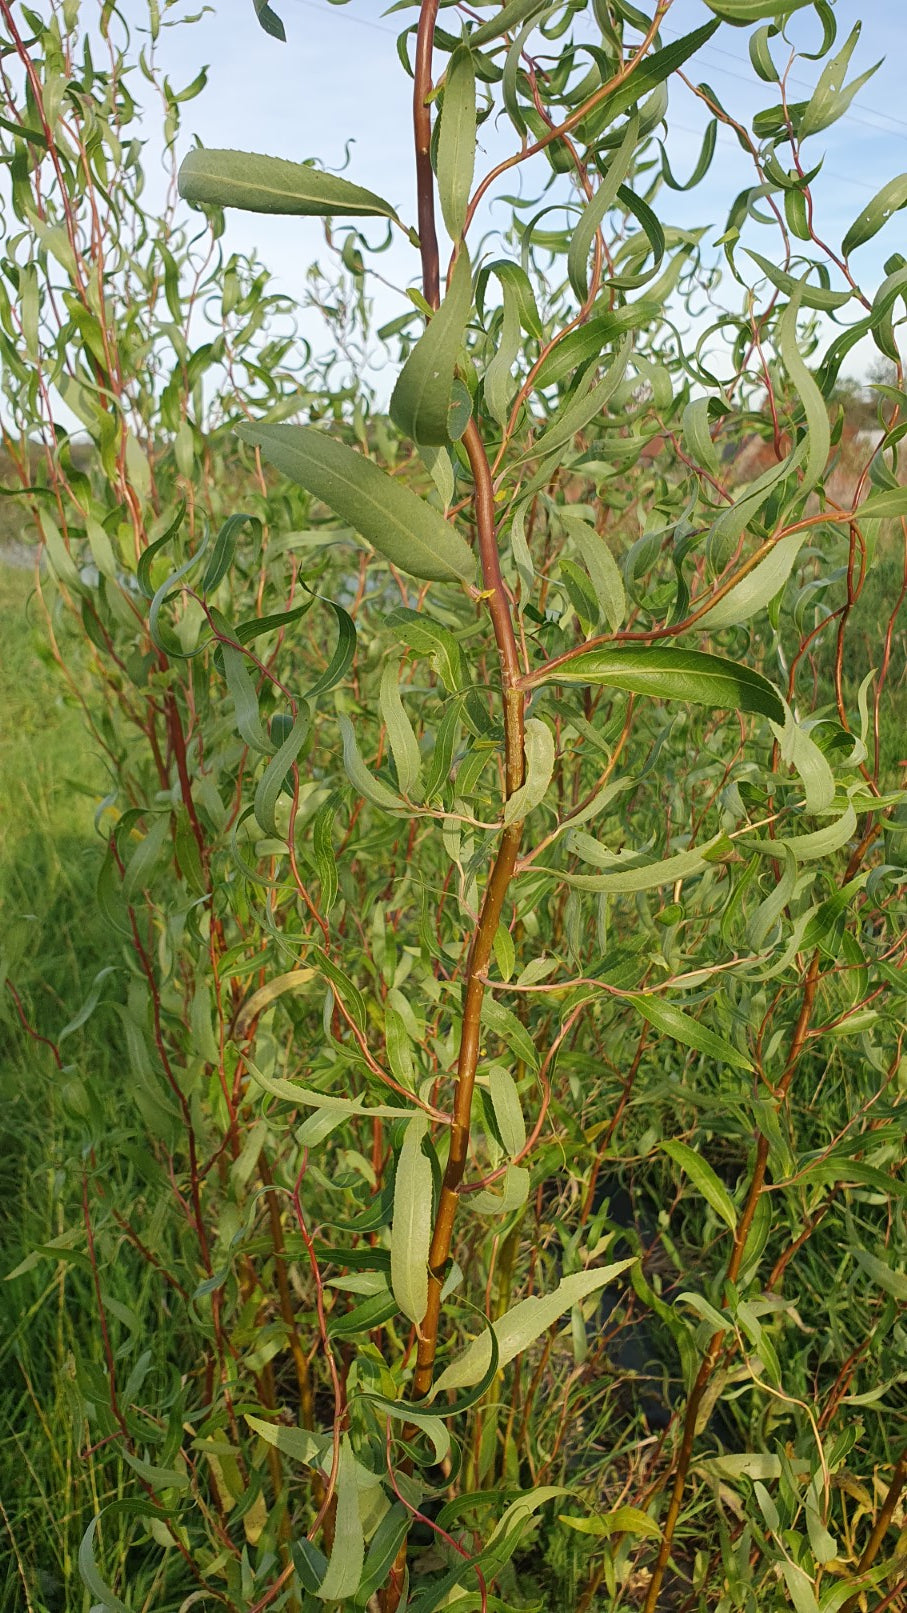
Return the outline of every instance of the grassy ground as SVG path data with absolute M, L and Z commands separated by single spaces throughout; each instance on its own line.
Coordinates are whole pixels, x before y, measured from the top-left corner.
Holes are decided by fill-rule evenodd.
M 58 1071 L 50 1050 L 23 1031 L 9 988 L 3 988 L 0 1012 L 0 1215 L 4 1276 L 32 1257 L 35 1263 L 20 1276 L 0 1283 L 0 1427 L 0 1608 L 55 1613 L 84 1605 L 75 1561 L 80 1537 L 97 1506 L 117 1483 L 110 1461 L 80 1458 L 85 1436 L 74 1390 L 74 1356 L 83 1354 L 94 1328 L 87 1274 L 82 1263 L 33 1258 L 33 1251 L 78 1224 L 78 1131 L 66 1114 L 67 1070 Z M 52 1037 L 77 1013 L 98 971 L 116 961 L 117 947 L 97 916 L 93 893 L 100 853 L 89 790 L 99 797 L 106 787 L 102 765 L 86 742 L 79 710 L 63 698 L 58 673 L 43 660 L 41 620 L 28 603 L 35 587 L 30 572 L 1 566 L 0 576 L 0 811 L 0 974 L 12 980 L 32 1028 Z M 63 1042 L 64 1063 L 89 1073 L 100 1086 L 110 1079 L 110 1057 L 101 1016 Z

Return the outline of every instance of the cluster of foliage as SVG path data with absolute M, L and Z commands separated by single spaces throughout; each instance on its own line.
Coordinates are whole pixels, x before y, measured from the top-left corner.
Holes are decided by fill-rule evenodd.
M 115 954 L 52 1030 L 16 984 L 23 932 L 12 931 L 6 1008 L 33 1078 L 66 1116 L 50 1191 L 64 1222 L 9 1275 L 23 1311 L 90 1309 L 95 1330 L 72 1361 L 67 1406 L 82 1463 L 108 1462 L 77 1556 L 80 1579 L 100 1608 L 503 1608 L 882 1609 L 903 1596 L 905 1253 L 903 1202 L 905 809 L 897 721 L 907 570 L 899 308 L 907 296 L 907 260 L 891 257 L 880 286 L 861 286 L 855 256 L 907 199 L 905 175 L 883 186 L 836 247 L 819 234 L 812 190 L 820 144 L 867 76 L 846 80 L 859 31 L 841 43 L 829 0 L 706 0 L 708 21 L 682 38 L 665 28 L 673 0 L 509 0 L 503 7 L 411 4 L 399 50 L 414 80 L 415 222 L 382 197 L 311 163 L 198 147 L 177 166 L 181 111 L 205 80 L 174 90 L 155 59 L 169 7 L 151 3 L 140 49 L 111 0 L 19 8 L 0 0 L 6 229 L 0 272 L 3 441 L 41 542 L 34 592 L 52 654 L 109 772 L 95 902 Z M 401 347 L 389 412 L 312 357 L 259 263 L 221 251 L 223 208 L 326 217 L 347 337 L 368 345 L 369 219 L 410 240 L 420 282 L 382 338 Z M 699 229 L 668 224 L 672 191 L 696 191 L 727 127 L 754 167 L 726 222 L 721 276 Z M 753 72 L 771 103 L 745 128 L 696 77 L 696 53 L 723 27 L 747 27 Z M 833 401 L 844 358 L 867 336 L 891 367 L 878 393 L 876 441 L 860 446 Z M 669 89 L 681 77 L 707 116 L 700 160 L 682 185 L 664 151 Z M 162 208 L 145 203 L 139 100 L 160 96 L 169 183 Z M 526 176 L 501 257 L 476 238 L 488 196 L 507 197 L 517 168 Z M 500 118 L 513 132 L 511 153 L 476 178 L 477 129 Z M 98 1022 L 116 1054 L 99 1082 L 83 1037 Z M 788 98 L 801 56 L 822 64 L 808 100 Z M 15 1576 L 36 1608 L 50 1605 L 18 1556 Z M 279 37 L 279 17 L 256 0 L 259 23 Z

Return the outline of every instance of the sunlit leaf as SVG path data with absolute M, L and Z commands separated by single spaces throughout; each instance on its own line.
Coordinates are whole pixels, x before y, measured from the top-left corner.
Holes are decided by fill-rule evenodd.
M 377 194 L 311 165 L 268 155 L 234 150 L 198 147 L 185 156 L 179 170 L 179 192 L 186 201 L 263 213 L 315 216 L 380 216 L 396 219 L 393 207 Z
M 388 560 L 413 575 L 424 579 L 472 581 L 476 563 L 467 544 L 434 508 L 362 455 L 316 428 L 288 425 L 246 425 L 238 428 L 238 435 L 261 450 L 279 471 L 318 497 L 366 538 Z
M 466 246 L 461 245 L 446 296 L 406 361 L 392 393 L 389 407 L 391 416 L 400 429 L 418 443 L 440 445 L 449 442 L 453 436 L 450 413 L 456 365 L 472 303 L 472 277 Z
M 432 1222 L 432 1167 L 421 1145 L 427 1133 L 427 1116 L 416 1112 L 407 1124 L 395 1174 L 393 1219 L 391 1233 L 391 1284 L 398 1307 L 414 1325 L 419 1326 L 425 1314 L 428 1298 L 428 1259 Z
M 644 695 L 722 709 L 759 714 L 784 723 L 784 706 L 774 686 L 762 675 L 738 663 L 701 652 L 654 646 L 608 645 L 577 651 L 531 674 L 527 682 L 532 687 L 547 683 L 601 684 Z
M 499 1366 L 503 1367 L 538 1338 L 571 1307 L 609 1284 L 632 1264 L 633 1260 L 623 1260 L 603 1267 L 593 1267 L 564 1278 L 553 1291 L 544 1296 L 533 1296 L 519 1303 L 493 1323 L 493 1330 L 499 1347 Z M 487 1370 L 491 1357 L 491 1347 L 487 1334 L 482 1334 L 441 1373 L 434 1386 L 433 1397 L 449 1389 L 459 1388 L 477 1383 Z

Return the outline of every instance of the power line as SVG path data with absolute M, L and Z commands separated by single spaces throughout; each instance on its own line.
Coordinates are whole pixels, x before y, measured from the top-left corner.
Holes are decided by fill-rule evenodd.
M 345 21 L 396 38 L 396 30 L 361 17 L 343 7 L 322 4 L 320 0 L 292 0 L 293 4 L 305 6 L 325 16 L 333 14 L 341 16 Z M 846 112 L 839 121 L 853 123 L 881 134 L 896 134 L 900 138 L 907 139 L 907 122 L 883 111 L 873 109 L 871 115 L 877 118 L 883 118 L 895 127 L 889 130 L 851 111 Z M 719 55 L 746 66 L 746 59 L 738 54 L 710 44 L 702 48 L 701 54 L 707 56 Z M 736 72 L 720 63 L 714 63 L 717 70 L 734 79 L 752 85 L 754 80 L 751 75 Z M 873 194 L 873 188 L 845 176 L 828 173 L 830 177 L 837 178 Z M 812 94 L 815 87 L 798 78 L 790 77 L 788 81 Z M 662 32 L 676 38 L 682 37 L 681 31 L 662 25 Z M 862 106 L 858 100 L 855 105 Z
M 899 137 L 907 139 L 907 122 L 881 110 L 863 108 L 871 111 L 872 116 L 884 118 L 896 126 L 892 131 L 881 129 L 877 124 L 860 117 L 851 111 L 846 112 L 839 121 L 844 122 L 849 121 L 874 130 L 880 133 L 894 133 L 898 131 L 904 131 Z M 719 55 L 746 66 L 746 59 L 738 53 L 728 51 L 710 43 L 702 48 L 701 55 Z M 715 64 L 727 76 L 752 85 L 754 80 L 751 75 L 739 73 L 725 67 Z M 790 76 L 788 82 L 804 89 L 811 95 L 816 87 L 804 80 Z M 671 29 L 663 25 L 662 31 L 676 38 L 683 37 L 679 30 Z M 862 106 L 858 99 L 853 105 Z

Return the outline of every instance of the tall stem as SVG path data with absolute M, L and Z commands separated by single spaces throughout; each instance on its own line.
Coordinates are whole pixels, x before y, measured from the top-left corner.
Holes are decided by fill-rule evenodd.
M 417 209 L 424 296 L 431 307 L 437 308 L 440 301 L 440 262 L 435 222 L 434 183 L 430 154 L 432 125 L 428 97 L 432 89 L 431 75 L 434 36 L 439 0 L 423 0 L 418 24 L 414 68 L 413 113 L 417 191 Z
M 468 1155 L 471 1109 L 480 1045 L 480 1022 L 485 973 L 520 846 L 522 823 L 512 823 L 503 830 L 469 951 L 449 1153 L 430 1247 L 428 1308 L 421 1327 L 413 1391 L 417 1397 L 427 1395 L 432 1383 L 437 1346 L 442 1284 L 450 1253 L 457 1202 Z M 475 488 L 475 509 L 483 583 L 500 661 L 505 733 L 505 798 L 509 798 L 523 781 L 524 695 L 517 686 L 521 669 L 510 607 L 500 568 L 491 469 L 478 424 L 471 419 L 463 437 Z M 413 100 L 420 244 L 424 296 L 435 309 L 440 302 L 440 262 L 435 224 L 434 181 L 430 160 L 431 120 L 428 99 L 431 88 L 432 51 L 438 0 L 423 0 L 417 35 Z

